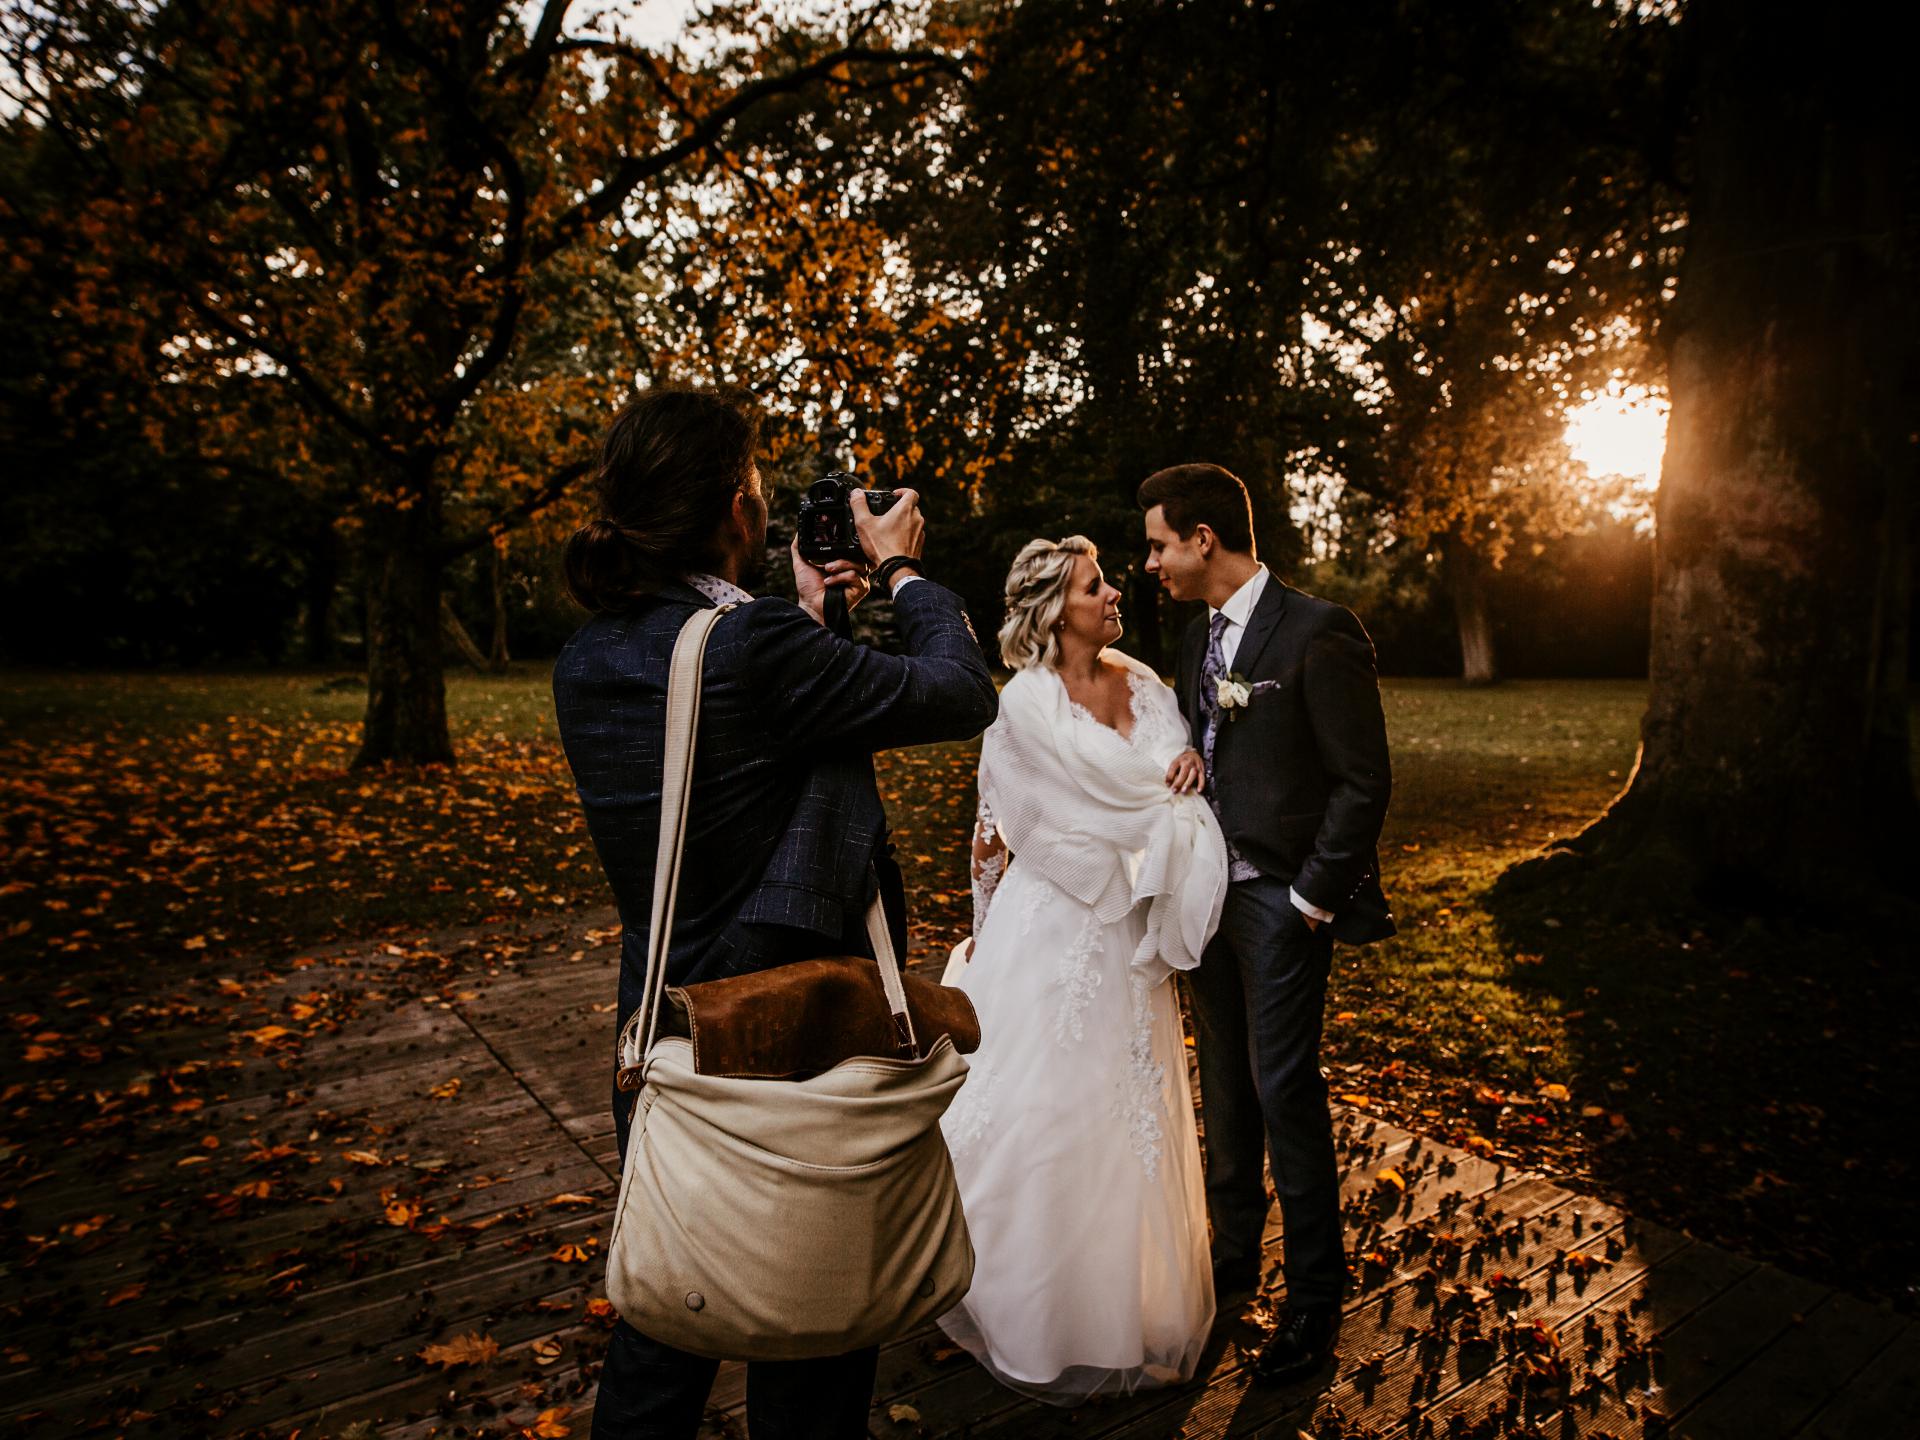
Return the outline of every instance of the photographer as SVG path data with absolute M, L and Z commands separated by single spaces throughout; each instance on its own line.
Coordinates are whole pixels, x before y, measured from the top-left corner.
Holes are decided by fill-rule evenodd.
M 975 736 L 995 718 L 997 699 L 986 663 L 958 596 L 915 573 L 925 528 L 912 490 L 876 516 L 858 491 L 849 504 L 866 565 L 838 560 L 821 569 L 792 554 L 799 604 L 747 595 L 765 554 L 767 508 L 755 462 L 761 415 L 744 391 L 678 388 L 653 389 L 618 414 L 605 441 L 596 482 L 600 514 L 569 541 L 564 562 L 570 594 L 594 614 L 565 645 L 552 675 L 559 729 L 594 844 L 624 920 L 618 1023 L 640 1005 L 659 825 L 669 659 L 681 628 L 695 607 L 738 603 L 715 627 L 707 652 L 682 877 L 667 961 L 667 984 L 683 985 L 831 954 L 872 954 L 863 919 L 877 884 L 899 952 L 905 953 L 905 904 L 872 765 L 873 750 Z M 694 1436 L 718 1364 L 652 1340 L 622 1321 L 612 1335 L 593 1422 L 595 1440 Z M 836 1358 L 748 1365 L 749 1428 L 755 1440 L 865 1436 L 877 1351 L 869 1349 Z M 842 640 L 822 624 L 828 589 L 841 589 L 850 608 L 868 593 L 870 569 L 888 576 L 907 655 L 892 656 Z M 623 1158 L 634 1095 L 614 1090 L 613 1110 Z

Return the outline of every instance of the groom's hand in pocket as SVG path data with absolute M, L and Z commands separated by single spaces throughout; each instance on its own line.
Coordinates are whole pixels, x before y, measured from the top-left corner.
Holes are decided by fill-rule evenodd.
M 1176 757 L 1170 765 L 1165 781 L 1176 795 L 1197 792 L 1204 783 L 1204 761 L 1197 751 L 1189 749 Z

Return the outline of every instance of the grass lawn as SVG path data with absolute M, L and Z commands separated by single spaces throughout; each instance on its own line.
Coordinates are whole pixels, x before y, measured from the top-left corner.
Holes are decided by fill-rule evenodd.
M 1917 1078 L 1912 948 L 1889 935 L 1713 925 L 1676 932 L 1631 911 L 1599 916 L 1489 909 L 1486 888 L 1511 861 L 1585 823 L 1620 787 L 1632 764 L 1645 687 L 1621 682 L 1518 682 L 1484 691 L 1429 680 L 1386 685 L 1397 789 L 1382 847 L 1385 882 L 1402 934 L 1381 946 L 1337 951 L 1324 1054 L 1338 1092 L 1401 1125 L 1547 1169 L 1657 1218 L 1825 1280 L 1915 1303 L 1919 1246 L 1906 1224 L 1912 1157 L 1887 1126 Z M 362 702 L 358 687 L 328 689 L 329 674 L 7 675 L 0 693 L 0 961 L 18 1038 L 0 1050 L 9 1099 L 62 1055 L 89 1058 L 80 1026 L 41 1018 L 128 1004 L 168 986 L 205 985 L 334 939 L 387 936 L 398 942 L 452 924 L 513 923 L 610 904 L 556 741 L 544 664 L 526 663 L 501 678 L 453 675 L 448 700 L 461 764 L 451 772 L 348 773 Z M 915 954 L 935 959 L 968 928 L 967 843 L 975 746 L 952 744 L 884 755 L 880 774 L 914 893 Z

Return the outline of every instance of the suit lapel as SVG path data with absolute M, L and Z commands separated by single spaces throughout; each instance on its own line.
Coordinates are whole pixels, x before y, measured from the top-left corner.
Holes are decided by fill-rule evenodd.
M 1242 637 L 1230 669 L 1242 675 L 1251 675 L 1265 647 L 1278 625 L 1286 606 L 1290 588 L 1269 572 L 1269 577 Z

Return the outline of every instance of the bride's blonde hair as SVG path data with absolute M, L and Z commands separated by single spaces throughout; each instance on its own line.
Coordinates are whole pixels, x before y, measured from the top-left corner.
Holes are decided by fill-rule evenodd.
M 1055 627 L 1063 612 L 1076 556 L 1084 555 L 1097 560 L 1098 550 L 1092 541 L 1076 534 L 1056 542 L 1043 539 L 1030 540 L 1018 553 L 1007 576 L 1004 593 L 1006 618 L 998 633 L 1001 658 L 1013 670 L 1056 664 L 1060 655 Z

